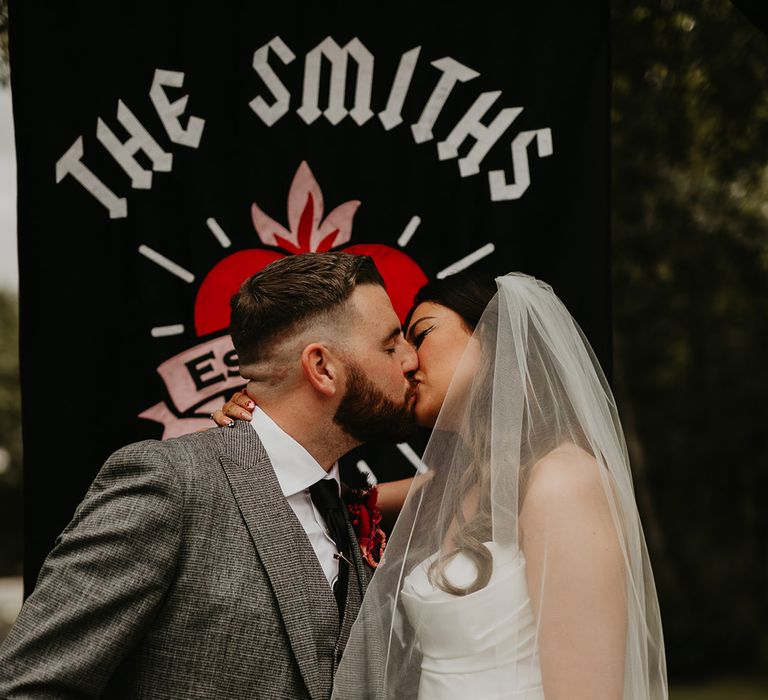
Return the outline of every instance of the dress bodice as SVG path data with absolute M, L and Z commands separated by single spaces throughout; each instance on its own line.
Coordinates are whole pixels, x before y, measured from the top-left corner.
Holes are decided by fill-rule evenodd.
M 544 700 L 536 643 L 536 627 L 528 595 L 524 556 L 517 547 L 504 547 L 492 542 L 486 544 L 492 555 L 493 572 L 487 586 L 466 596 L 455 596 L 433 584 L 428 576 L 435 554 L 417 567 L 405 578 L 401 597 L 409 621 L 415 632 L 422 658 L 419 700 L 452 700 L 457 699 L 488 700 L 500 698 Z M 476 578 L 476 566 L 469 557 L 461 552 L 446 566 L 445 575 L 452 584 L 464 587 Z

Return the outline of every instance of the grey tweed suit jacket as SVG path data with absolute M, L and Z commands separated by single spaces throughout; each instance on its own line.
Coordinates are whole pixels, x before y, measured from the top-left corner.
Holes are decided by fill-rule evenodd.
M 334 597 L 305 533 L 283 495 L 262 444 L 248 422 L 233 428 L 216 429 L 167 441 L 147 441 L 123 447 L 106 462 L 42 568 L 37 584 L 0 651 L 0 698 L 190 698 L 329 699 L 335 671 L 370 574 L 354 546 L 346 613 L 340 625 Z

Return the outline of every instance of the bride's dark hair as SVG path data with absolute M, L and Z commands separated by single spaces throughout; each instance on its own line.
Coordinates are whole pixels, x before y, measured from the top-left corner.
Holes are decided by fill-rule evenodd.
M 428 573 L 437 586 L 453 595 L 462 596 L 484 588 L 489 581 L 493 568 L 492 554 L 484 544 L 491 532 L 489 493 L 486 468 L 489 446 L 486 432 L 479 430 L 471 436 L 472 445 L 466 445 L 469 464 L 462 474 L 460 485 L 453 497 L 458 501 L 463 501 L 468 493 L 476 488 L 479 498 L 475 511 L 468 519 L 464 518 L 463 508 L 458 502 L 447 511 L 456 514 L 455 530 L 450 551 L 436 558 Z M 493 275 L 468 270 L 448 277 L 430 282 L 417 292 L 413 305 L 405 320 L 404 329 L 408 329 L 414 309 L 421 303 L 431 302 L 452 310 L 460 316 L 468 333 L 473 333 L 484 312 L 498 290 Z M 477 569 L 475 580 L 465 587 L 456 586 L 447 577 L 445 571 L 447 566 L 460 552 L 471 558 Z M 477 425 L 487 425 L 491 416 L 477 415 L 479 407 L 475 406 L 473 412 Z M 492 368 L 483 365 L 480 372 L 489 372 Z M 479 410 L 487 414 L 487 407 Z
M 493 557 L 484 543 L 490 540 L 500 541 L 504 534 L 493 532 L 491 511 L 489 470 L 491 459 L 490 427 L 492 422 L 491 405 L 486 391 L 492 384 L 495 371 L 496 325 L 493 320 L 498 312 L 495 279 L 474 274 L 453 276 L 427 284 L 418 292 L 414 306 L 429 301 L 453 310 L 461 316 L 468 332 L 474 333 L 480 345 L 480 358 L 469 393 L 465 398 L 466 423 L 473 428 L 467 435 L 452 437 L 462 443 L 461 452 L 466 455 L 466 460 L 452 460 L 455 466 L 464 464 L 452 493 L 442 492 L 449 501 L 437 509 L 451 521 L 434 523 L 440 533 L 452 531 L 447 549 L 434 560 L 428 573 L 434 585 L 453 595 L 464 596 L 486 587 L 493 572 Z M 560 405 L 560 421 L 556 420 L 540 407 L 536 398 L 536 389 L 561 397 L 568 395 L 553 359 L 541 354 L 540 349 L 544 344 L 540 330 L 533 324 L 525 324 L 526 352 L 534 353 L 533 361 L 528 366 L 528 384 L 522 389 L 529 396 L 528 405 L 522 417 L 521 434 L 527 437 L 521 442 L 518 455 L 508 455 L 508 459 L 519 459 L 518 510 L 524 500 L 531 468 L 539 460 L 565 441 L 575 444 L 591 455 L 591 448 L 583 433 L 575 428 L 579 424 L 572 405 L 563 399 Z M 446 575 L 447 566 L 458 554 L 464 554 L 475 564 L 477 575 L 467 586 L 455 586 Z M 490 312 L 489 322 L 478 325 L 486 309 Z
M 436 279 L 426 284 L 417 292 L 411 309 L 405 318 L 404 329 L 408 328 L 415 308 L 421 303 L 430 302 L 437 304 L 452 310 L 460 316 L 469 332 L 473 332 L 485 309 L 497 291 L 493 275 L 477 272 L 473 270 L 467 270 L 442 279 Z

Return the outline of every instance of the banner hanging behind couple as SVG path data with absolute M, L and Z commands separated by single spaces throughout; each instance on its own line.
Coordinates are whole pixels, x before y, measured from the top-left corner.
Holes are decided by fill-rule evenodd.
M 213 425 L 207 416 L 243 383 L 228 333 L 229 299 L 243 279 L 278 258 L 306 251 L 340 250 L 374 257 L 401 320 L 424 282 L 472 267 L 494 276 L 518 269 L 549 282 L 583 327 L 604 367 L 610 367 L 610 279 L 608 233 L 608 8 L 604 2 L 576 6 L 511 3 L 499 14 L 453 2 L 436 10 L 403 4 L 380 9 L 338 4 L 327 7 L 135 3 L 116 12 L 103 6 L 51 7 L 27 1 L 11 3 L 12 82 L 18 156 L 27 585 L 34 583 L 38 568 L 105 458 L 119 446 L 138 439 L 170 437 Z M 341 465 L 346 482 L 407 477 L 417 468 L 421 443 L 360 449 Z

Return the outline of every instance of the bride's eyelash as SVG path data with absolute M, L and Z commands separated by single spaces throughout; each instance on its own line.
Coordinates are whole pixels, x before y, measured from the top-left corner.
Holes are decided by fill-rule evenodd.
M 422 343 L 424 339 L 435 327 L 434 324 L 417 335 L 414 339 L 414 346 L 418 349 Z

